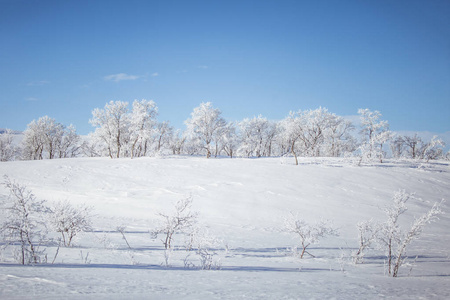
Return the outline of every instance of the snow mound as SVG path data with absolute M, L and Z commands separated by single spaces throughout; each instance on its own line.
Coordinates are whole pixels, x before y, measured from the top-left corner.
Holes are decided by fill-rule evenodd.
M 351 263 L 350 253 L 358 246 L 356 224 L 360 221 L 385 218 L 381 209 L 391 203 L 393 194 L 400 189 L 415 193 L 415 200 L 408 203 L 408 210 L 403 222 L 407 225 L 417 216 L 423 214 L 436 202 L 447 199 L 442 208 L 447 213 L 450 194 L 450 165 L 443 161 L 421 164 L 412 161 L 392 162 L 358 167 L 351 160 L 335 159 L 300 159 L 298 167 L 288 158 L 234 159 L 208 159 L 197 157 L 174 156 L 170 157 L 127 159 L 86 158 L 0 163 L 0 173 L 29 187 L 38 199 L 45 199 L 49 204 L 62 200 L 93 206 L 94 230 L 79 237 L 72 248 L 61 248 L 55 263 L 24 267 L 14 264 L 7 249 L 3 251 L 3 261 L 0 265 L 0 297 L 11 299 L 61 297 L 75 299 L 89 297 L 114 299 L 133 298 L 195 299 L 246 298 L 252 299 L 311 298 L 369 298 L 390 297 L 394 298 L 443 297 L 450 294 L 450 287 L 447 283 L 449 273 L 450 218 L 446 213 L 426 228 L 421 239 L 414 242 L 407 251 L 415 268 L 404 267 L 397 280 L 384 275 L 384 257 L 381 251 L 369 253 L 366 264 L 356 266 Z M 184 250 L 184 237 L 180 234 L 175 237 L 175 249 L 171 255 L 170 268 L 166 264 L 164 247 L 159 237 L 155 239 L 150 234 L 158 222 L 158 212 L 171 212 L 175 201 L 192 196 L 194 210 L 198 212 L 200 224 L 215 240 L 218 271 L 200 271 L 198 258 Z M 316 256 L 299 259 L 295 254 L 297 241 L 283 231 L 283 217 L 291 212 L 297 213 L 310 223 L 322 218 L 331 220 L 340 236 L 327 238 L 309 249 Z M 47 251 L 49 258 L 54 256 L 56 247 L 48 244 Z M 0 198 L 7 199 L 8 191 L 1 185 Z M 117 229 L 121 225 L 130 248 Z

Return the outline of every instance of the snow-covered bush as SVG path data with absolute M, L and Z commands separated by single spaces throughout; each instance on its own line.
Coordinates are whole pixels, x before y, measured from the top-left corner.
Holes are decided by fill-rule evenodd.
M 380 225 L 377 237 L 377 240 L 381 247 L 385 250 L 388 262 L 388 272 L 390 276 L 397 277 L 399 269 L 407 257 L 405 255 L 407 246 L 414 240 L 419 238 L 425 225 L 433 221 L 437 220 L 439 215 L 443 213 L 440 203 L 435 203 L 430 210 L 419 218 L 415 218 L 410 228 L 406 229 L 401 229 L 399 222 L 399 217 L 407 211 L 406 202 L 414 195 L 406 193 L 403 189 L 394 194 L 393 199 L 393 205 L 385 208 L 384 211 L 389 219 Z
M 437 220 L 439 215 L 444 213 L 441 209 L 441 203 L 435 203 L 430 210 L 420 217 L 415 217 L 410 228 L 401 228 L 399 220 L 400 216 L 404 214 L 407 210 L 406 202 L 411 198 L 413 198 L 413 194 L 409 194 L 402 190 L 398 190 L 393 197 L 393 204 L 383 209 L 387 216 L 387 220 L 383 222 L 376 222 L 372 221 L 358 223 L 359 237 L 359 249 L 354 255 L 354 262 L 361 262 L 365 251 L 374 241 L 378 246 L 378 248 L 384 251 L 387 259 L 388 276 L 397 277 L 399 269 L 403 264 L 406 258 L 406 250 L 408 245 L 414 240 L 419 238 L 425 225 L 433 221 Z
M 330 221 L 326 220 L 321 220 L 313 224 L 309 224 L 303 219 L 299 218 L 298 214 L 291 214 L 284 218 L 284 230 L 295 235 L 300 241 L 302 250 L 300 257 L 302 259 L 305 253 L 315 257 L 306 250 L 311 244 L 317 244 L 322 237 L 329 236 L 338 236 L 338 231 L 334 229 Z
M 44 221 L 45 219 L 44 215 L 50 211 L 45 204 L 45 200 L 37 200 L 34 194 L 25 186 L 15 182 L 5 176 L 4 184 L 9 190 L 10 194 L 6 203 L 2 203 L 2 211 L 6 214 L 1 225 L 2 240 L 6 246 L 10 246 L 14 248 L 14 253 L 17 260 L 20 264 L 40 263 L 44 252 L 41 248 L 42 244 L 47 241 L 47 228 Z
M 92 208 L 85 205 L 83 205 L 76 207 L 71 205 L 68 200 L 64 201 L 57 202 L 52 211 L 51 217 L 50 219 L 52 226 L 56 232 L 61 233 L 63 244 L 65 246 L 70 247 L 73 239 L 81 232 L 84 232 L 92 229 L 91 212 Z
M 358 233 L 358 237 L 359 247 L 357 251 L 352 254 L 353 259 L 354 263 L 362 263 L 364 258 L 365 252 L 371 246 L 374 241 L 376 241 L 377 235 L 379 231 L 379 225 L 372 220 L 364 221 L 357 224 Z
M 162 219 L 159 226 L 153 233 L 155 236 L 159 234 L 163 234 L 165 236 L 162 240 L 165 249 L 170 249 L 172 246 L 172 242 L 174 234 L 181 232 L 188 232 L 194 228 L 192 227 L 196 224 L 197 220 L 198 212 L 191 212 L 192 201 L 192 197 L 187 197 L 176 202 L 174 206 L 175 210 L 171 213 L 157 213 Z
M 220 269 L 221 265 L 220 259 L 216 259 L 218 254 L 217 249 L 221 244 L 220 240 L 210 235 L 206 229 L 204 228 L 195 227 L 188 236 L 186 247 L 186 251 L 195 251 L 195 253 L 199 258 L 200 264 L 200 268 L 203 270 Z M 188 260 L 189 254 L 185 261 L 185 267 Z M 196 264 L 189 264 L 194 266 Z

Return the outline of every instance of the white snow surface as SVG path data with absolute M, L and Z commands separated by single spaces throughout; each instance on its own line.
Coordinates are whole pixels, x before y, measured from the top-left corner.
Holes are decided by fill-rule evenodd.
M 297 167 L 290 158 L 228 159 L 208 159 L 201 157 L 171 156 L 166 157 L 127 159 L 91 158 L 7 162 L 0 163 L 0 176 L 6 175 L 31 189 L 38 199 L 46 199 L 48 205 L 60 200 L 67 200 L 76 205 L 84 203 L 93 207 L 94 229 L 79 236 L 72 248 L 61 248 L 54 263 L 21 266 L 14 261 L 8 248 L 2 252 L 0 267 L 0 299 L 379 299 L 450 299 L 450 213 L 450 166 L 448 161 L 421 163 L 413 161 L 389 161 L 385 163 L 359 166 L 349 159 L 301 159 Z M 446 199 L 443 205 L 444 215 L 426 227 L 420 239 L 413 242 L 406 251 L 411 265 L 402 266 L 398 279 L 385 276 L 385 257 L 382 251 L 370 250 L 363 264 L 353 265 L 350 255 L 358 246 L 356 223 L 371 219 L 385 221 L 385 216 L 381 209 L 391 203 L 393 194 L 400 189 L 415 193 L 415 198 L 407 202 L 408 210 L 402 222 L 406 226 L 437 202 Z M 184 238 L 180 233 L 174 237 L 175 248 L 168 267 L 164 262 L 164 248 L 159 235 L 155 240 L 149 233 L 157 226 L 159 212 L 171 212 L 174 202 L 192 196 L 193 210 L 198 211 L 200 226 L 220 241 L 216 246 L 214 258 L 221 267 L 217 270 L 200 270 L 198 256 L 183 249 Z M 309 223 L 323 218 L 331 220 L 341 235 L 324 239 L 307 249 L 314 257 L 306 255 L 302 260 L 290 250 L 298 244 L 294 237 L 283 231 L 283 219 L 291 212 L 297 212 Z M 48 244 L 46 250 L 50 262 L 55 255 L 56 246 Z M 125 235 L 132 249 L 129 249 L 116 226 L 125 226 Z M 8 198 L 9 191 L 2 185 L 0 189 L 0 197 L 4 200 Z

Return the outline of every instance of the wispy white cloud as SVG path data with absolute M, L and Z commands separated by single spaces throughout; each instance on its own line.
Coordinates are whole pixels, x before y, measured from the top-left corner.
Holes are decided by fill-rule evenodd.
M 24 99 L 27 101 L 38 101 L 38 99 L 34 97 L 29 97 Z
M 158 72 L 155 72 L 151 74 L 152 77 L 156 77 L 160 75 L 159 74 Z
M 133 75 L 129 75 L 125 73 L 117 73 L 119 74 L 115 74 L 109 75 L 104 77 L 104 80 L 109 81 L 119 82 L 125 80 L 135 80 L 139 78 L 141 76 Z
M 34 81 L 27 83 L 27 86 L 40 86 L 45 85 L 50 83 L 51 82 L 46 80 L 42 80 L 40 81 Z
M 199 65 L 201 66 L 197 66 L 197 68 L 202 69 L 207 69 L 210 67 L 205 65 Z

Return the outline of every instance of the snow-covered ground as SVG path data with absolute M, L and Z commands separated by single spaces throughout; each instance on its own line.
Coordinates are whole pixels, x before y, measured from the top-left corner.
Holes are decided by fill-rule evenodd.
M 48 204 L 65 199 L 76 205 L 86 203 L 94 208 L 94 230 L 80 235 L 72 248 L 61 248 L 54 263 L 31 266 L 22 266 L 14 263 L 8 247 L 3 253 L 0 268 L 0 299 L 212 299 L 354 299 L 383 298 L 408 299 L 450 299 L 450 210 L 450 162 L 417 163 L 412 161 L 392 162 L 358 167 L 348 159 L 300 159 L 300 165 L 294 166 L 292 158 L 232 159 L 210 159 L 180 156 L 172 157 L 125 159 L 89 158 L 34 161 L 0 162 L 0 175 L 6 175 L 31 189 L 38 199 L 46 199 Z M 369 251 L 364 264 L 353 265 L 350 255 L 358 247 L 356 222 L 372 219 L 384 221 L 385 216 L 381 209 L 392 203 L 392 195 L 400 189 L 414 193 L 416 198 L 410 200 L 402 224 L 406 226 L 416 217 L 429 210 L 433 203 L 446 199 L 442 209 L 446 212 L 437 222 L 427 225 L 421 238 L 413 242 L 407 250 L 411 265 L 402 266 L 398 279 L 385 276 L 385 257 L 382 251 Z M 185 238 L 177 234 L 169 268 L 165 263 L 164 249 L 160 236 L 154 240 L 150 233 L 158 224 L 158 212 L 170 212 L 176 200 L 192 197 L 194 210 L 199 212 L 200 227 L 216 238 L 214 262 L 222 267 L 218 270 L 199 270 L 199 256 L 182 248 Z M 299 242 L 283 230 L 283 219 L 291 212 L 298 212 L 308 223 L 323 218 L 331 220 L 341 235 L 325 238 L 307 249 L 314 257 L 297 258 L 292 249 Z M 57 247 L 50 245 L 45 249 L 50 261 L 54 256 Z M 125 235 L 131 250 L 117 230 L 117 226 L 125 226 Z M 9 192 L 1 185 L 0 196 L 5 200 Z

